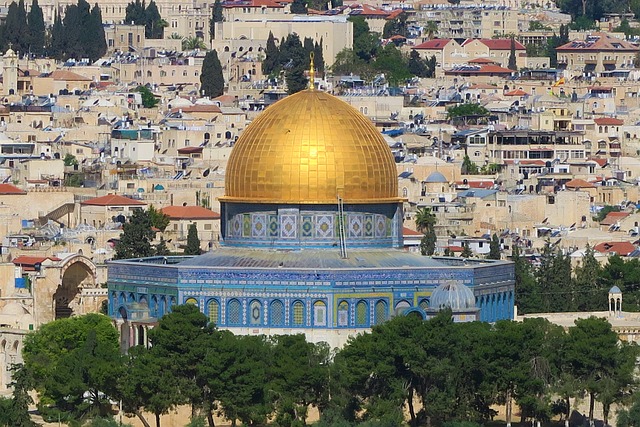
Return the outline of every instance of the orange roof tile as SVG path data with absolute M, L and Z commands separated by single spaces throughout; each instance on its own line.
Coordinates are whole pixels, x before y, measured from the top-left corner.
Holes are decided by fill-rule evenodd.
M 103 206 L 142 206 L 147 204 L 143 202 L 119 195 L 111 194 L 104 196 L 95 198 L 87 200 L 81 203 L 82 205 Z
M 615 253 L 621 256 L 627 256 L 637 248 L 630 242 L 604 242 L 594 246 L 594 250 L 601 253 Z
M 61 81 L 92 81 L 92 79 L 70 71 L 66 70 L 56 70 L 51 73 L 50 78 L 51 76 L 54 80 Z
M 580 179 L 573 179 L 564 184 L 566 188 L 569 188 L 579 189 L 582 188 L 596 188 L 596 186 L 584 180 Z
M 506 96 L 528 96 L 530 95 L 526 92 L 520 89 L 515 89 L 517 90 L 513 90 L 504 94 Z
M 590 33 L 588 40 L 581 40 L 571 41 L 563 45 L 556 48 L 557 51 L 630 51 L 636 52 L 640 50 L 636 45 L 603 32 L 598 32 L 596 33 Z
M 407 227 L 403 227 L 403 236 L 422 236 L 423 234 L 417 231 L 411 229 Z
M 607 215 L 600 223 L 600 225 L 608 226 L 612 225 L 616 223 L 620 220 L 625 218 L 631 214 L 627 212 L 611 212 L 607 214 Z
M 27 192 L 17 187 L 12 184 L 7 184 L 4 183 L 0 184 L 0 195 L 23 195 Z
M 32 266 L 38 263 L 41 263 L 47 260 L 55 261 L 59 261 L 62 259 L 55 257 L 45 257 L 29 256 L 23 255 L 15 258 L 11 261 L 16 265 L 23 265 Z
M 452 41 L 452 39 L 433 39 L 428 41 L 427 41 L 420 44 L 414 47 L 413 49 L 443 49 L 448 43 Z
M 161 209 L 161 212 L 168 216 L 172 219 L 220 219 L 220 215 L 212 210 L 199 206 L 168 206 Z
M 619 126 L 624 124 L 624 121 L 620 119 L 609 117 L 604 117 L 600 118 L 595 118 L 594 121 L 597 125 L 615 125 Z

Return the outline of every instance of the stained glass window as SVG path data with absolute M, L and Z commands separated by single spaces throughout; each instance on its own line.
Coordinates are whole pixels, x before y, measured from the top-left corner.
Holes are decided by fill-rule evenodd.
M 319 326 L 326 326 L 326 305 L 324 302 L 320 301 L 316 301 L 314 304 L 314 325 Z
M 387 307 L 386 303 L 382 300 L 380 300 L 376 302 L 375 307 L 375 324 L 380 324 L 387 320 Z
M 185 300 L 185 304 L 190 304 L 198 306 L 198 301 L 194 298 L 189 298 Z
M 420 308 L 425 311 L 429 308 L 429 300 L 427 299 L 422 299 L 419 304 Z
M 219 303 L 215 300 L 211 300 L 208 305 L 209 319 L 210 322 L 217 325 L 219 322 Z
M 284 305 L 280 300 L 276 300 L 271 303 L 270 309 L 271 313 L 271 326 L 284 326 Z
M 241 324 L 241 311 L 242 313 L 241 305 L 239 301 L 234 299 L 228 303 L 228 323 L 231 325 L 237 325 Z
M 338 326 L 348 326 L 348 318 L 349 304 L 345 301 L 343 301 L 339 303 L 338 308 Z
M 304 323 L 304 306 L 302 302 L 300 301 L 296 301 L 293 305 L 293 325 L 296 326 L 302 326 Z
M 359 301 L 356 306 L 356 325 L 359 326 L 366 326 L 368 322 L 367 321 L 367 305 L 365 301 Z

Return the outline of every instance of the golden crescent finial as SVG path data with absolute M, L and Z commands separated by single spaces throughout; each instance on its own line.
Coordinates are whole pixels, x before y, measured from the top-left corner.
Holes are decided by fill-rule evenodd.
M 315 90 L 315 79 L 314 58 L 314 51 L 310 52 L 310 60 L 309 81 L 309 89 L 313 90 L 314 88 Z

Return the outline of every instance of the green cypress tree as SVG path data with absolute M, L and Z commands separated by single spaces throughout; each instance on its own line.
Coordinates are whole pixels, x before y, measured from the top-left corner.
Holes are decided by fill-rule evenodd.
M 92 9 L 88 21 L 88 25 L 85 27 L 90 31 L 89 35 L 88 44 L 86 48 L 87 55 L 92 62 L 102 57 L 106 54 L 107 48 L 104 28 L 102 22 L 102 17 L 100 8 L 97 3 L 96 3 Z
M 58 60 L 62 60 L 65 55 L 65 49 L 66 39 L 63 22 L 59 14 L 56 11 L 53 27 L 52 25 L 50 40 L 48 48 L 48 54 L 49 56 Z
M 288 93 L 291 94 L 301 91 L 307 87 L 308 81 L 304 74 L 305 70 L 309 69 L 309 63 L 310 59 L 297 34 L 289 34 L 280 48 L 280 62 L 285 71 L 285 77 L 288 89 Z
M 224 21 L 223 9 L 222 4 L 220 0 L 215 0 L 212 10 L 212 16 L 209 23 L 209 31 L 211 40 L 215 39 L 215 27 L 216 23 Z
M 139 0 L 137 0 L 128 4 L 126 8 L 124 21 L 128 24 L 145 25 L 146 21 L 144 4 Z
M 31 7 L 27 17 L 27 21 L 29 33 L 29 50 L 32 54 L 41 55 L 43 52 L 45 45 L 45 26 L 43 12 L 37 1 L 39 0 L 32 0 Z
M 500 242 L 498 236 L 494 233 L 491 240 L 490 245 L 490 251 L 487 257 L 489 259 L 497 260 L 501 259 L 501 253 Z
M 408 71 L 415 76 L 420 77 L 427 77 L 428 72 L 427 65 L 423 59 L 421 58 L 419 53 L 414 49 L 412 49 L 409 56 L 408 67 Z
M 10 43 L 13 50 L 20 53 L 24 53 L 28 51 L 29 37 L 27 22 L 27 18 L 23 0 L 18 3 L 12 2 L 9 6 L 8 11 L 4 27 L 5 27 L 5 34 L 7 43 Z
M 166 242 L 163 237 L 161 237 L 159 242 L 155 247 L 155 255 L 158 256 L 167 256 L 171 254 L 169 249 L 167 246 Z
M 220 96 L 224 93 L 224 80 L 222 68 L 216 50 L 208 51 L 203 61 L 202 67 L 200 75 L 201 89 L 203 95 L 213 98 Z
M 265 52 L 265 58 L 262 63 L 262 71 L 265 76 L 274 75 L 277 69 L 279 62 L 279 49 L 275 42 L 275 39 L 271 31 L 267 40 Z
M 463 249 L 460 256 L 463 258 L 469 258 L 473 256 L 473 253 L 470 248 L 468 242 L 464 242 L 463 245 Z
M 511 38 L 510 50 L 510 54 L 508 62 L 508 67 L 510 70 L 517 71 L 516 49 L 515 40 L 513 36 Z
M 187 241 L 187 245 L 184 250 L 184 255 L 201 255 L 200 241 L 198 237 L 198 231 L 197 233 L 196 223 L 191 223 L 188 229 Z
M 162 39 L 164 34 L 165 21 L 162 20 L 162 19 L 155 1 L 152 0 L 147 7 L 144 12 L 145 16 L 145 37 L 149 39 Z
M 319 44 L 317 41 L 314 46 L 314 67 L 317 73 L 324 74 L 325 65 L 323 51 L 323 38 L 321 38 Z

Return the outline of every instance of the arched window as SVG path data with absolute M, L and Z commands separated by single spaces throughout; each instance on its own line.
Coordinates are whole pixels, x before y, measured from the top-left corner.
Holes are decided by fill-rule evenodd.
M 250 304 L 249 317 L 249 321 L 251 325 L 260 325 L 261 323 L 262 306 L 260 302 L 257 300 L 252 300 Z
M 274 300 L 270 306 L 270 322 L 271 326 L 283 326 L 285 318 L 284 311 L 284 304 L 279 300 Z
M 160 297 L 158 317 L 162 317 L 167 311 L 167 302 L 165 296 Z
M 424 311 L 428 310 L 429 306 L 429 300 L 427 299 L 422 299 L 419 304 L 419 307 Z
M 322 301 L 316 301 L 314 304 L 314 326 L 326 326 L 326 304 Z
M 301 301 L 297 301 L 293 303 L 292 318 L 292 322 L 293 326 L 303 326 L 304 324 L 304 305 Z
M 197 299 L 190 297 L 185 300 L 185 304 L 189 304 L 196 305 L 197 307 L 198 303 Z
M 119 294 L 119 298 L 118 303 L 119 305 L 123 305 L 125 302 L 125 294 L 126 293 L 122 292 Z
M 368 307 L 366 302 L 364 301 L 359 301 L 356 306 L 356 326 L 360 326 L 360 327 L 369 325 L 368 324 L 367 318 L 368 316 Z
M 398 302 L 395 307 L 395 315 L 402 315 L 407 309 L 411 307 L 411 305 L 405 300 L 401 300 L 403 301 Z
M 129 293 L 128 300 L 129 303 L 134 302 L 135 302 L 135 297 L 134 293 Z
M 349 306 L 348 302 L 344 301 L 341 301 L 338 306 L 338 326 L 345 327 L 349 326 Z
M 230 325 L 237 326 L 241 324 L 242 310 L 240 302 L 236 299 L 232 299 L 234 300 L 229 301 L 227 308 L 228 324 Z
M 208 309 L 209 321 L 214 324 L 217 325 L 219 322 L 219 304 L 217 300 L 210 300 L 208 304 Z
M 403 197 L 407 198 L 408 196 L 408 189 L 405 187 L 403 187 L 402 192 Z
M 380 324 L 387 320 L 388 318 L 388 313 L 386 301 L 380 300 L 376 302 L 374 316 L 375 314 L 375 324 Z
M 156 296 L 154 294 L 151 298 L 151 300 L 150 313 L 152 317 L 157 317 L 158 311 L 158 300 Z

